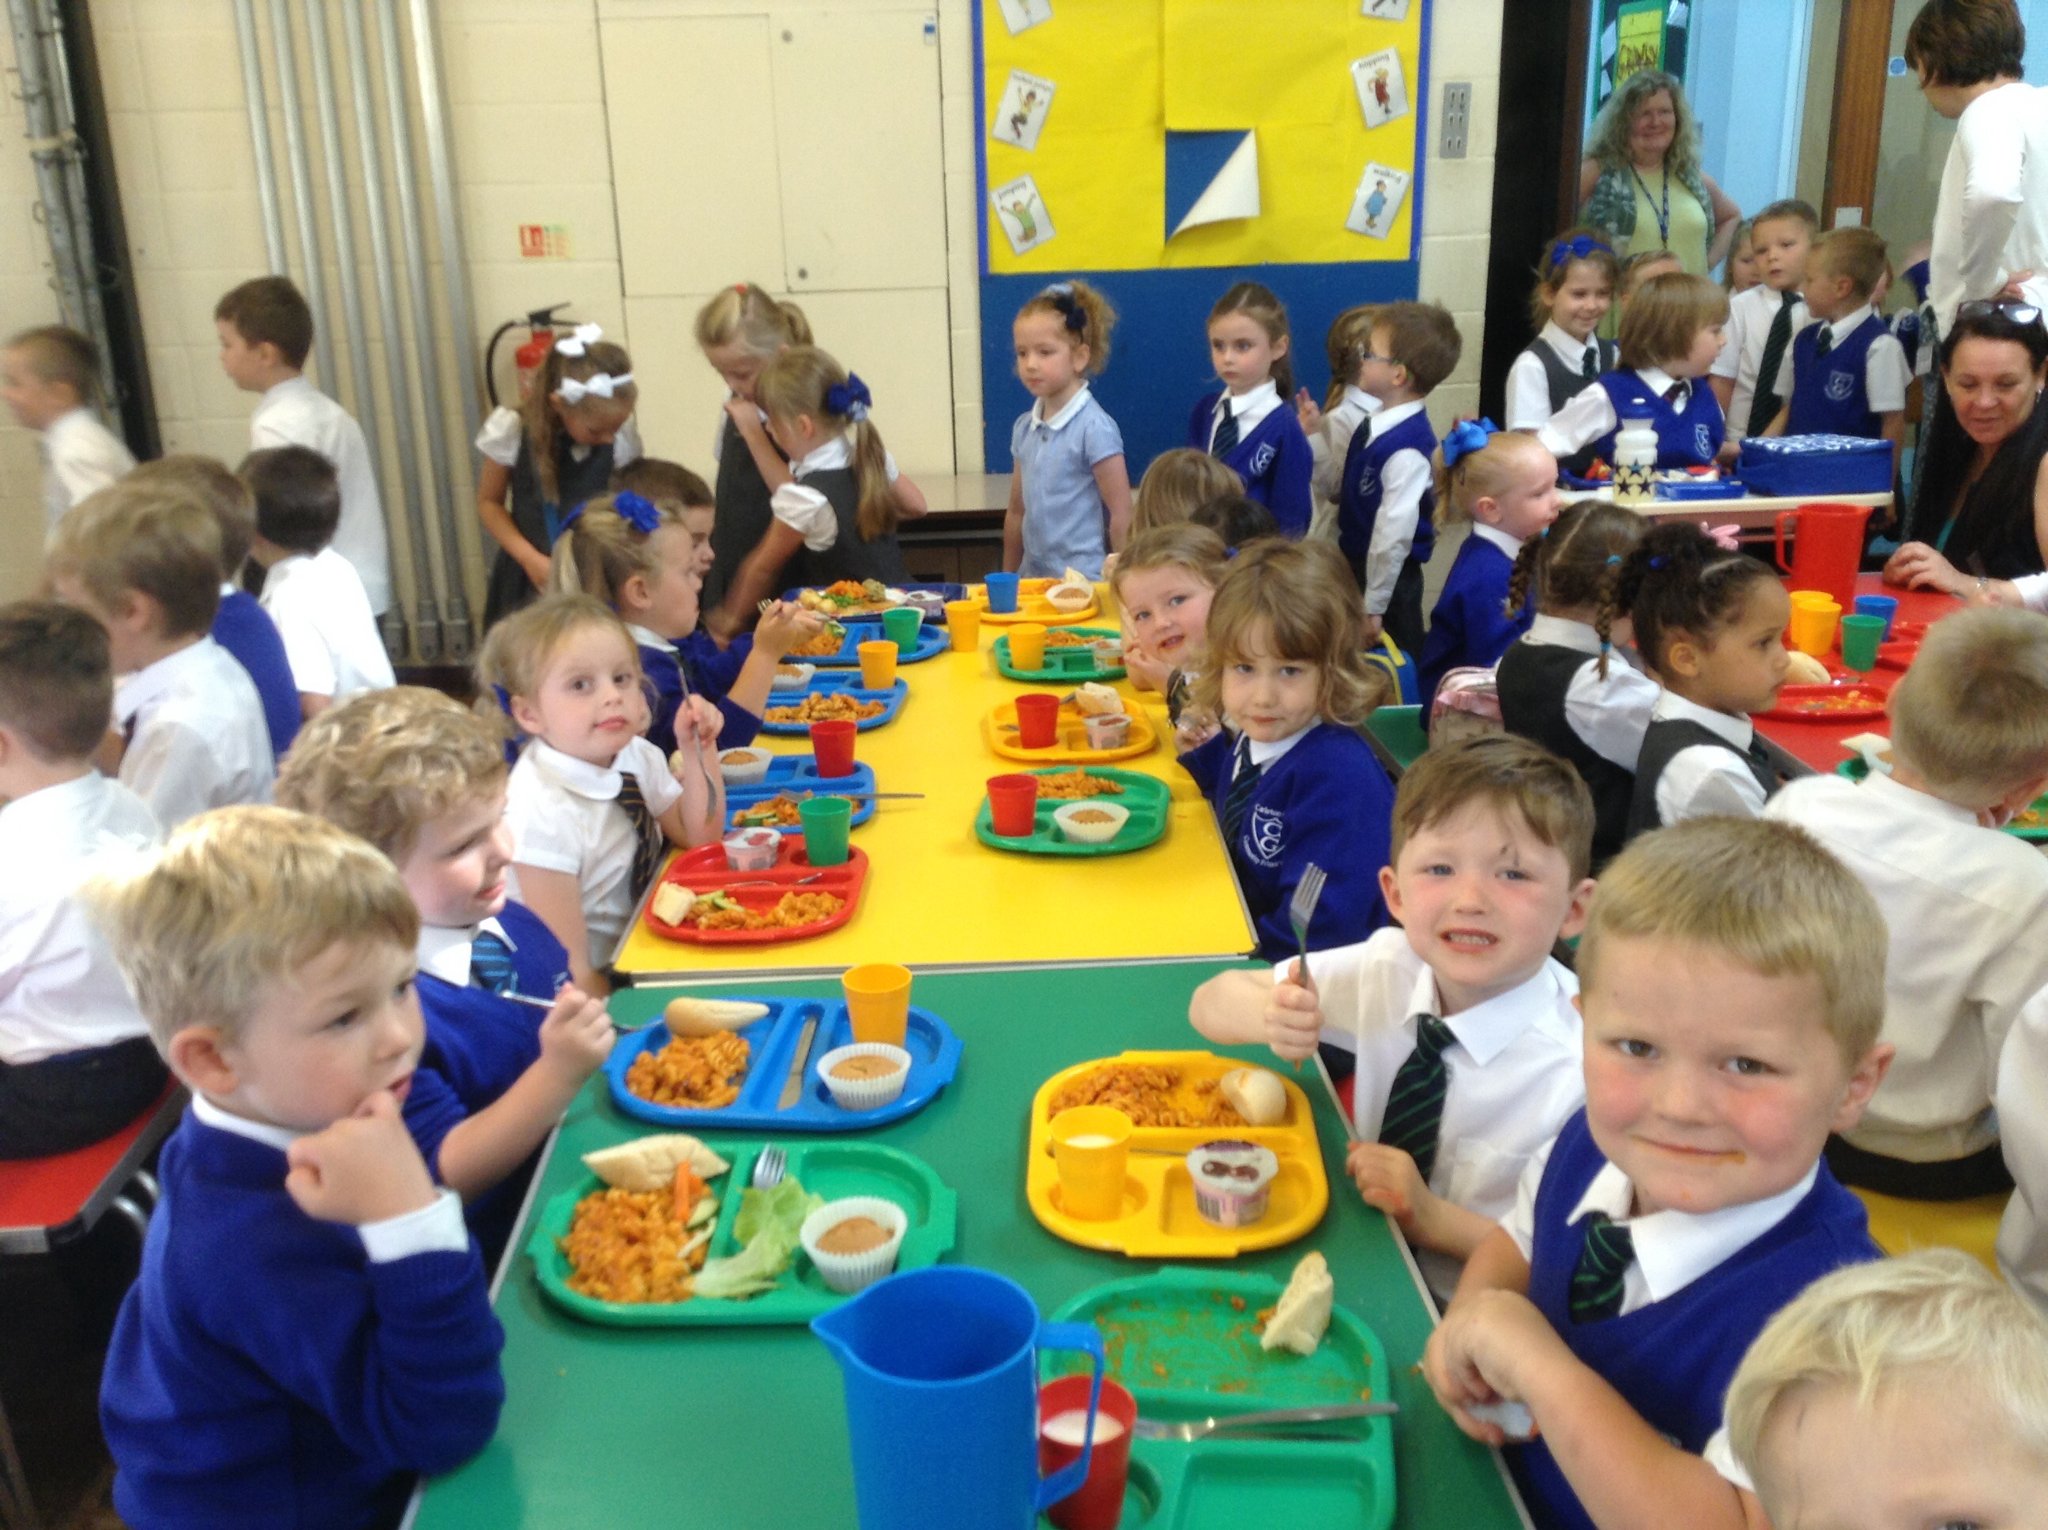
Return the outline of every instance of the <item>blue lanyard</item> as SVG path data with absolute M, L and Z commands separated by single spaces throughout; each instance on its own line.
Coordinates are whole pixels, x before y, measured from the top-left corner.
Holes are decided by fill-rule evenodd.
M 1656 213 L 1662 248 L 1669 249 L 1670 210 L 1669 205 L 1669 172 L 1667 163 L 1662 172 L 1661 204 L 1656 208 Z M 1631 172 L 1646 202 L 1650 199 L 1649 188 L 1632 163 Z

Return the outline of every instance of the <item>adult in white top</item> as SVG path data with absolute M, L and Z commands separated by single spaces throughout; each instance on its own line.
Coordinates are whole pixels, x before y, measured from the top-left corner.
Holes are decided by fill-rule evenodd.
M 331 545 L 311 555 L 292 553 L 269 568 L 260 601 L 278 629 L 299 694 L 337 703 L 363 691 L 388 688 L 397 683 L 369 599 L 354 566 Z
M 2002 1128 L 2001 1145 L 2006 1166 L 2016 1187 L 2003 1215 L 1997 1242 L 1997 1260 L 2004 1275 L 2048 1317 L 2048 991 L 2043 991 L 2022 1007 L 1999 1055 L 1993 1099 Z
M 1652 708 L 1651 723 L 1674 718 L 1696 722 L 1727 741 L 1728 749 L 1701 743 L 1682 749 L 1670 759 L 1655 785 L 1655 798 L 1661 824 L 1667 826 L 1693 817 L 1714 816 L 1758 817 L 1764 810 L 1767 794 L 1739 757 L 1750 748 L 1755 732 L 1752 720 L 1699 705 L 1667 689 Z
M 1731 297 L 1722 347 L 1710 369 L 1710 376 L 1732 384 L 1723 411 L 1726 418 L 1725 442 L 1737 443 L 1746 436 L 1754 395 L 1764 381 L 1760 376 L 1765 348 L 1786 294 L 1763 282 Z M 1791 340 L 1812 321 L 1804 300 L 1794 293 L 1788 339 L 1768 390 L 1782 400 L 1789 398 Z
M 341 494 L 341 513 L 332 545 L 355 569 L 375 615 L 390 609 L 393 597 L 388 537 L 375 470 L 360 426 L 342 406 L 296 373 L 266 388 L 251 420 L 252 451 L 293 444 L 310 447 L 335 466 Z
M 270 802 L 275 765 L 262 703 L 248 672 L 209 636 L 203 636 L 121 679 L 115 693 L 115 722 L 127 739 L 118 778 L 145 802 L 165 830 L 211 807 Z
M 1859 1124 L 1843 1135 L 1858 1149 L 1916 1163 L 1961 1159 L 1991 1146 L 2000 1134 L 1990 1095 L 2000 1047 L 2021 1008 L 2048 980 L 2048 859 L 2024 841 L 1980 823 L 1977 813 L 1879 773 L 1855 783 L 1831 774 L 1792 781 L 1771 799 L 1763 816 L 1792 822 L 1815 836 L 1868 888 L 1884 914 L 1890 938 L 1883 1037 L 1898 1053 Z
M 44 464 L 44 499 L 47 524 L 53 526 L 70 506 L 120 479 L 136 465 L 127 447 L 89 408 L 77 407 L 61 415 L 45 429 L 39 442 Z
M 1319 412 L 1315 427 L 1307 432 L 1313 461 L 1311 485 L 1314 502 L 1309 536 L 1335 541 L 1337 504 L 1341 493 L 1343 470 L 1351 440 L 1359 427 L 1380 407 L 1380 400 L 1355 384 L 1346 384 L 1341 400 L 1325 412 Z
M 1591 334 L 1583 342 L 1577 339 L 1552 320 L 1545 323 L 1532 346 L 1524 349 L 1511 365 L 1506 384 L 1505 428 L 1512 430 L 1539 430 L 1553 415 L 1548 375 L 1533 345 L 1542 345 L 1550 349 L 1569 371 L 1582 375 L 1588 383 L 1595 380 L 1603 369 L 1600 341 Z

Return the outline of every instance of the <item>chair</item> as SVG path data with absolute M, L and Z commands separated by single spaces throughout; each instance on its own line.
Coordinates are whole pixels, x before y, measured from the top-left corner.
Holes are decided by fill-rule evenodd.
M 1364 721 L 1364 734 L 1395 779 L 1426 752 L 1428 744 L 1420 705 L 1377 707 Z
M 1898 1256 L 1926 1246 L 1961 1249 L 1998 1274 L 1995 1246 L 2001 1220 L 2011 1191 L 1954 1202 L 1934 1202 L 1902 1199 L 1852 1186 L 1866 1207 L 1872 1239 L 1889 1255 Z

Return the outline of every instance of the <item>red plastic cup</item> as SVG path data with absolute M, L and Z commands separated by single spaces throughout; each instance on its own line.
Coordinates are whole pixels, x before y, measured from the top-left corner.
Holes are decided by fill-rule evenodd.
M 1003 774 L 988 779 L 987 788 L 993 831 L 1001 837 L 1029 837 L 1035 831 L 1035 809 L 1038 787 L 1037 778 L 1027 774 Z
M 1021 746 L 1032 749 L 1051 747 L 1058 741 L 1057 721 L 1060 703 L 1058 696 L 1048 693 L 1026 693 L 1018 697 L 1015 703 Z
M 856 724 L 850 720 L 817 721 L 809 725 L 809 733 L 815 757 L 817 773 L 821 778 L 844 777 L 854 773 Z
M 1115 1381 L 1104 1378 L 1099 1399 L 1092 1457 L 1083 1485 L 1072 1495 L 1053 1504 L 1047 1512 L 1051 1523 L 1063 1530 L 1116 1530 L 1123 1512 L 1128 1477 L 1130 1445 L 1137 1412 L 1133 1396 Z M 1041 1386 L 1039 1394 L 1039 1460 L 1041 1476 L 1049 1475 L 1080 1457 L 1091 1377 L 1082 1374 L 1060 1377 Z M 1082 1423 L 1072 1431 L 1073 1444 L 1047 1437 L 1047 1425 L 1073 1414 L 1081 1415 Z M 1117 1426 L 1113 1438 L 1109 1433 L 1111 1422 Z

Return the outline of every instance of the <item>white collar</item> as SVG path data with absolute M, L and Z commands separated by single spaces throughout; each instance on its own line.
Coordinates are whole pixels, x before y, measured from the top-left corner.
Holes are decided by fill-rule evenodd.
M 1381 401 L 1376 397 L 1355 384 L 1350 384 L 1345 386 L 1342 402 L 1359 408 L 1368 416 L 1380 411 Z
M 470 981 L 472 947 L 478 932 L 489 931 L 503 941 L 509 950 L 517 951 L 516 943 L 496 917 L 489 917 L 474 927 L 441 927 L 422 924 L 416 947 L 416 953 L 420 969 L 455 986 L 466 986 Z
M 1288 753 L 1317 725 L 1314 721 L 1307 726 L 1280 740 L 1269 742 L 1251 740 L 1248 744 L 1249 758 L 1253 764 L 1263 769 L 1270 766 Z
M 1873 305 L 1866 303 L 1836 321 L 1822 321 L 1828 332 L 1831 345 L 1851 334 L 1873 313 Z
M 202 635 L 199 639 L 123 678 L 116 691 L 115 712 L 117 720 L 124 725 L 146 707 L 159 700 L 179 684 L 186 674 L 209 665 L 211 660 L 204 650 L 216 647 L 210 635 Z
M 92 800 L 112 784 L 112 780 L 88 768 L 78 777 L 37 789 L 0 805 L 0 844 L 10 839 L 32 843 L 44 834 L 62 834 L 73 819 L 90 808 Z M 9 847 L 18 852 L 26 846 L 17 844 Z
M 46 438 L 62 433 L 66 433 L 82 425 L 98 421 L 93 410 L 82 404 L 53 419 L 44 429 L 43 433 Z
M 1057 432 L 1086 407 L 1091 397 L 1090 388 L 1084 383 L 1071 398 L 1049 420 L 1043 415 L 1044 399 L 1035 399 L 1031 412 L 1031 424 Z
M 842 432 L 791 464 L 790 472 L 794 479 L 801 479 L 809 474 L 847 468 L 851 461 L 851 448 L 847 433 Z
M 1368 440 L 1376 439 L 1390 429 L 1423 411 L 1427 401 L 1418 399 L 1392 406 L 1383 406 L 1368 418 L 1372 433 Z
M 313 384 L 301 373 L 272 384 L 262 395 L 261 404 L 267 404 L 300 392 L 313 391 Z
M 1518 557 L 1524 545 L 1524 540 L 1515 538 L 1497 527 L 1474 521 L 1471 534 L 1498 547 L 1512 560 Z
M 1592 348 L 1595 352 L 1596 365 L 1599 360 L 1596 337 L 1590 336 L 1582 341 L 1573 337 L 1553 320 L 1546 322 L 1538 338 L 1549 346 L 1560 359 L 1575 368 L 1582 365 L 1587 351 Z
M 1650 366 L 1635 370 L 1636 374 L 1645 386 L 1661 399 L 1672 385 L 1683 384 L 1689 391 L 1693 384 L 1690 380 L 1679 379 L 1674 377 L 1660 367 Z
M 1857 784 L 1859 790 L 1870 790 L 1898 811 L 1915 813 L 1946 822 L 1974 827 L 1980 826 L 1977 814 L 1971 810 L 1922 790 L 1906 786 L 1887 774 L 1872 772 Z
M 1557 975 L 1562 969 L 1547 956 L 1537 970 L 1520 984 L 1451 1016 L 1442 1013 L 1442 998 L 1433 971 L 1425 964 L 1418 974 L 1407 1012 L 1408 1018 L 1425 1013 L 1442 1019 L 1458 1042 L 1482 1067 L 1489 1064 L 1528 1028 L 1530 1018 L 1546 1008 L 1554 1009 L 1566 996 Z
M 1630 1230 L 1635 1261 L 1640 1266 L 1651 1301 L 1666 1300 L 1778 1225 L 1811 1190 L 1818 1176 L 1817 1162 L 1796 1185 L 1769 1198 L 1702 1213 L 1666 1210 L 1630 1218 L 1634 1189 L 1625 1174 L 1611 1162 L 1604 1164 L 1566 1220 L 1570 1226 L 1596 1210 Z
M 529 745 L 530 754 L 542 775 L 570 792 L 594 801 L 611 801 L 617 799 L 622 786 L 622 774 L 616 767 L 595 765 L 558 750 L 536 737 Z
M 1706 728 L 1739 750 L 1746 751 L 1752 742 L 1754 731 L 1753 722 L 1746 716 L 1738 717 L 1701 706 L 1666 688 L 1653 706 L 1652 721 L 1678 719 L 1692 721 Z
M 196 1118 L 208 1126 L 281 1151 L 287 1151 L 303 1134 L 272 1123 L 258 1121 L 237 1115 L 216 1104 L 204 1095 L 195 1091 L 191 1098 L 191 1107 Z
M 638 624 L 627 623 L 628 631 L 638 645 L 653 648 L 666 653 L 674 653 L 678 651 L 675 643 Z
M 1528 632 L 1528 639 L 1534 643 L 1564 647 L 1596 657 L 1601 653 L 1601 643 L 1597 632 L 1591 625 L 1573 620 L 1538 613 L 1534 617 Z
M 1277 385 L 1270 379 L 1241 394 L 1233 395 L 1226 390 L 1222 398 L 1233 416 L 1242 419 L 1249 414 L 1261 416 L 1276 407 L 1279 403 Z

